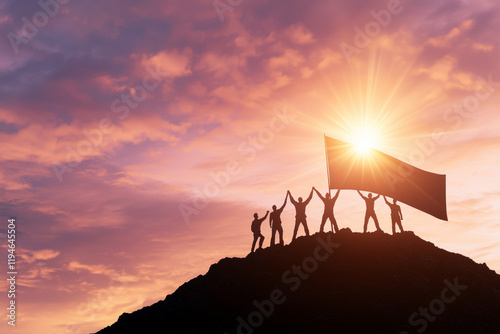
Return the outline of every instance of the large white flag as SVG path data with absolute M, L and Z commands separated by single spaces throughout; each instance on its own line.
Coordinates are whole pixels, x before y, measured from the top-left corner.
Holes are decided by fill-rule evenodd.
M 330 189 L 350 189 L 367 191 L 391 197 L 406 204 L 440 219 L 447 220 L 446 197 L 446 176 L 425 171 L 415 167 L 379 151 L 371 149 L 367 154 L 359 154 L 351 144 L 325 136 L 325 141 L 329 183 Z

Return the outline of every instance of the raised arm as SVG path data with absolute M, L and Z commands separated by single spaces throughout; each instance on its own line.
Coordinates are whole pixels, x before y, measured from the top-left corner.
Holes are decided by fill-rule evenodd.
M 367 197 L 365 197 L 358 189 L 357 191 L 359 194 L 363 199 L 367 199 Z
M 282 206 L 279 210 L 279 211 L 283 210 L 283 209 L 285 206 L 287 202 L 288 196 L 288 192 L 285 198 L 284 202 Z
M 307 199 L 304 201 L 305 205 L 307 205 L 310 201 L 312 198 L 313 193 L 313 189 L 311 189 L 311 191 Z
M 335 196 L 332 198 L 336 200 L 339 196 L 340 190 L 339 188 L 338 191 L 337 191 Z
M 380 194 L 378 194 L 375 198 L 374 196 L 374 200 L 377 200 L 380 196 Z
M 384 199 L 387 205 L 390 205 L 389 201 L 387 200 L 385 196 L 383 196 Z
M 324 201 L 325 199 L 318 190 L 314 187 L 313 188 L 313 189 L 322 200 Z
M 287 194 L 289 195 L 290 199 L 290 200 L 293 204 L 297 204 L 297 202 L 296 202 L 291 194 L 292 193 L 288 190 Z
M 265 216 L 263 218 L 259 219 L 259 222 L 262 223 L 267 217 L 269 213 L 269 211 L 267 211 Z

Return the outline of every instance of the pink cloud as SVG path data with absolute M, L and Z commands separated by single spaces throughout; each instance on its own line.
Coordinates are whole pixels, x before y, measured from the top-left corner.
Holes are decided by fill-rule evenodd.
M 150 66 L 155 69 L 163 76 L 168 77 L 176 77 L 188 75 L 192 73 L 189 68 L 190 58 L 192 54 L 192 50 L 191 51 L 188 47 L 181 52 L 175 50 L 173 51 L 162 51 L 150 57 L 143 56 L 142 62 L 142 66 L 146 67 Z

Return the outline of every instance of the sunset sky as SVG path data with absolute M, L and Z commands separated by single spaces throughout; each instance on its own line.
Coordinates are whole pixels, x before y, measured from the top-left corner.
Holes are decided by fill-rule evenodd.
M 329 0 L 189 0 L 102 0 L 53 0 L 31 1 L 0 0 L 0 203 L 1 333 L 90 333 L 114 323 L 122 312 L 131 312 L 164 298 L 187 280 L 204 273 L 222 257 L 246 257 L 252 243 L 250 224 L 256 211 L 261 217 L 273 204 L 281 205 L 288 189 L 295 198 L 308 196 L 312 186 L 325 193 L 327 186 L 324 134 L 350 143 L 368 135 L 374 148 L 422 169 L 447 176 L 448 221 L 442 221 L 403 204 L 404 227 L 441 248 L 463 254 L 500 272 L 500 192 L 499 188 L 500 78 L 500 4 L 494 0 L 393 1 Z M 6 325 L 7 218 L 17 218 L 18 310 L 17 327 Z M 354 190 L 342 191 L 334 209 L 339 226 L 362 232 L 365 203 Z M 315 196 L 307 209 L 310 230 L 317 233 L 324 204 Z M 390 210 L 381 198 L 374 204 L 383 230 L 390 233 Z M 283 215 L 285 244 L 292 240 L 294 207 L 286 206 Z M 271 236 L 267 220 L 261 225 L 267 247 Z

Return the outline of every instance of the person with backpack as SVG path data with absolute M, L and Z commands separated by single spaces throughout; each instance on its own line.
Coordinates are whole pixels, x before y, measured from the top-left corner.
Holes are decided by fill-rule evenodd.
M 259 248 L 257 249 L 262 249 L 262 246 L 265 238 L 264 237 L 261 233 L 261 226 L 262 222 L 266 219 L 269 213 L 269 211 L 267 211 L 266 215 L 262 218 L 259 219 L 257 213 L 254 213 L 254 219 L 252 222 L 251 226 L 251 230 L 253 233 L 254 238 L 253 241 L 251 251 L 253 254 L 257 240 L 260 238 L 259 244 Z
M 283 246 L 284 245 L 283 236 L 283 231 L 281 217 L 280 217 L 283 210 L 286 205 L 288 197 L 288 192 L 285 198 L 285 199 L 285 200 L 281 208 L 277 209 L 276 205 L 272 206 L 273 211 L 271 213 L 269 217 L 269 221 L 271 229 L 272 229 L 270 246 L 273 246 L 275 243 L 275 235 L 277 231 L 279 235 L 279 244 Z

